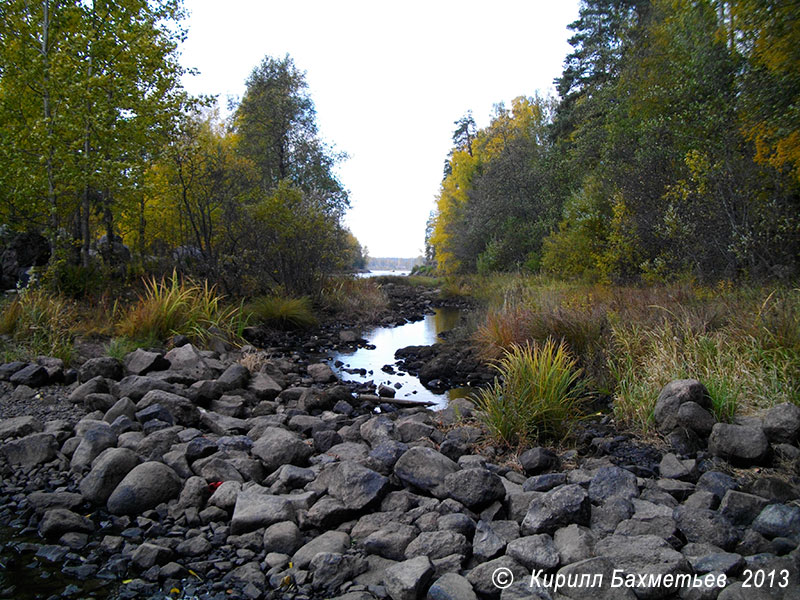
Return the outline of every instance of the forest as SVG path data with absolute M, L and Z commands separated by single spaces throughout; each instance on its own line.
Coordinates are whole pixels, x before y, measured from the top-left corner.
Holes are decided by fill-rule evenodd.
M 605 283 L 660 283 L 682 280 L 702 282 L 792 280 L 800 265 L 800 2 L 769 0 L 585 0 L 571 29 L 572 52 L 566 57 L 562 74 L 556 81 L 558 98 L 538 94 L 516 98 L 510 107 L 497 104 L 488 127 L 477 129 L 471 112 L 458 119 L 437 202 L 427 226 L 427 257 L 442 273 L 541 272 L 562 278 Z
M 340 220 L 349 204 L 348 193 L 335 174 L 335 165 L 345 157 L 321 141 L 304 74 L 289 57 L 265 57 L 247 79 L 245 95 L 231 108 L 232 117 L 222 120 L 215 99 L 191 97 L 182 89 L 178 48 L 186 33 L 181 24 L 186 12 L 180 0 L 132 0 L 80 2 L 76 0 L 10 1 L 0 5 L 0 184 L 1 245 L 19 254 L 33 254 L 34 272 L 19 273 L 27 266 L 6 251 L 3 262 L 4 287 L 13 287 L 20 274 L 71 296 L 90 295 L 105 288 L 109 281 L 174 270 L 209 281 L 231 296 L 253 295 L 276 289 L 297 295 L 318 293 L 324 274 L 364 265 L 362 249 Z

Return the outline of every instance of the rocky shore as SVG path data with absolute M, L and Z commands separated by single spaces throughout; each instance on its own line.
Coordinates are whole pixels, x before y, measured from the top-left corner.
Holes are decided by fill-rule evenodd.
M 255 350 L 204 352 L 187 343 L 166 353 L 138 350 L 121 361 L 106 357 L 92 359 L 73 371 L 52 359 L 0 365 L 0 524 L 13 534 L 0 542 L 6 570 L 56 567 L 74 583 L 51 593 L 52 597 L 312 599 L 369 600 L 522 599 L 788 599 L 800 597 L 800 507 L 797 502 L 799 408 L 788 403 L 734 424 L 715 423 L 703 384 L 689 379 L 668 384 L 659 398 L 655 418 L 665 445 L 653 446 L 616 432 L 608 416 L 583 424 L 575 449 L 527 448 L 512 456 L 490 446 L 465 399 L 437 412 L 374 395 L 337 380 L 327 364 L 308 362 L 299 353 Z M 0 598 L 26 598 L 24 586 L 7 584 Z

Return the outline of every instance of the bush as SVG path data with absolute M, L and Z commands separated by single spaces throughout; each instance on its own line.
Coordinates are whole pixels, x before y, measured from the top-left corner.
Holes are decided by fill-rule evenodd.
M 254 321 L 281 329 L 307 329 L 317 324 L 317 320 L 314 315 L 311 302 L 308 297 L 294 298 L 278 295 L 264 296 L 254 299 L 245 309 Z
M 536 439 L 558 439 L 567 434 L 573 422 L 580 417 L 583 386 L 580 380 L 580 371 L 563 343 L 557 344 L 550 339 L 543 344 L 513 345 L 495 365 L 500 374 L 491 387 L 479 391 L 476 400 L 479 418 L 498 442 L 511 446 L 529 443 Z
M 209 286 L 208 282 L 199 283 L 181 278 L 173 271 L 171 279 L 153 277 L 145 281 L 145 290 L 136 303 L 127 310 L 117 328 L 121 336 L 150 343 L 154 340 L 163 340 L 177 334 L 186 335 L 197 342 L 204 343 L 213 335 L 223 335 L 232 341 L 238 341 L 247 322 L 247 317 L 239 306 L 222 306 L 223 297 L 217 294 L 214 286 Z
M 382 289 L 377 278 L 340 277 L 327 279 L 320 296 L 320 303 L 322 310 L 350 321 L 362 322 L 370 322 L 378 320 L 379 316 L 385 312 L 389 304 L 387 295 Z

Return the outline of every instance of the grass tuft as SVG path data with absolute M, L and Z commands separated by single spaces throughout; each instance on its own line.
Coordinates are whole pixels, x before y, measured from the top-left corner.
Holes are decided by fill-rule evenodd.
M 130 339 L 150 343 L 154 340 L 164 340 L 173 335 L 182 334 L 199 343 L 204 343 L 213 335 L 223 334 L 232 341 L 237 341 L 247 323 L 247 318 L 240 306 L 224 306 L 222 297 L 216 293 L 216 288 L 207 282 L 199 283 L 179 277 L 174 271 L 170 279 L 153 277 L 145 281 L 145 291 L 125 313 L 117 327 L 119 335 Z
M 310 299 L 306 297 L 294 298 L 278 295 L 264 296 L 255 299 L 244 308 L 255 322 L 263 324 L 280 329 L 309 329 L 317 324 Z
M 580 378 L 581 372 L 563 342 L 558 344 L 551 339 L 541 344 L 513 345 L 495 365 L 500 374 L 491 387 L 479 391 L 475 399 L 478 417 L 497 441 L 510 447 L 531 442 L 538 439 L 557 439 L 566 435 L 576 419 L 580 417 L 583 386 Z
M 14 299 L 4 305 L 0 314 L 0 334 L 9 336 L 12 343 L 9 348 L 2 349 L 5 361 L 17 358 L 30 359 L 39 355 L 53 356 L 61 359 L 68 364 L 73 356 L 73 332 L 71 328 L 76 320 L 77 311 L 74 303 L 61 296 L 42 289 L 25 289 Z

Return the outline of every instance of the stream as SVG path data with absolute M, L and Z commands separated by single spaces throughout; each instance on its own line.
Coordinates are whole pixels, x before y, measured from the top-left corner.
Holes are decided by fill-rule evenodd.
M 438 334 L 454 329 L 459 323 L 463 311 L 456 308 L 437 308 L 433 314 L 426 315 L 423 320 L 394 327 L 378 327 L 364 332 L 363 336 L 370 346 L 349 351 L 340 351 L 329 353 L 328 358 L 334 371 L 343 380 L 364 383 L 372 381 L 377 385 L 385 384 L 396 389 L 396 398 L 430 402 L 434 403 L 433 410 L 440 410 L 446 407 L 450 398 L 467 397 L 472 388 L 455 388 L 442 393 L 436 393 L 424 387 L 417 378 L 395 368 L 395 352 L 401 348 L 413 345 L 431 345 L 438 341 Z M 383 370 L 386 365 L 391 365 L 391 369 Z

